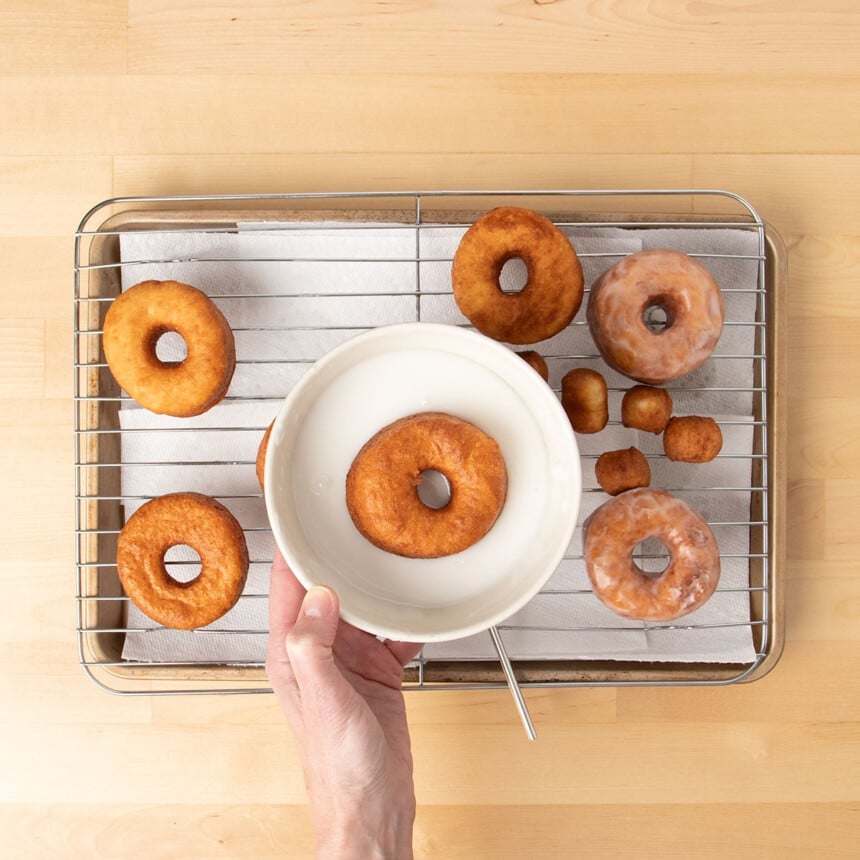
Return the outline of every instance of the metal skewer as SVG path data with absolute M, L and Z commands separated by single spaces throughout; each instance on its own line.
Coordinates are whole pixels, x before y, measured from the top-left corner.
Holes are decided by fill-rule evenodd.
M 489 631 L 510 691 L 513 697 L 520 717 L 529 739 L 533 741 L 537 738 L 536 732 L 525 702 L 523 695 L 513 671 L 512 665 L 504 647 L 501 637 L 497 628 L 492 626 Z

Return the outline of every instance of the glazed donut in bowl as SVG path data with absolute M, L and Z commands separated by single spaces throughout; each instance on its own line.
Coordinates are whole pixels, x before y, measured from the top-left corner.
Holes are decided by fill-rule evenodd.
M 435 558 L 461 552 L 482 539 L 496 521 L 503 507 L 507 490 L 507 476 L 504 459 L 495 440 L 470 423 L 443 413 L 421 413 L 398 420 L 379 431 L 362 447 L 352 464 L 346 478 L 346 503 L 355 527 L 372 543 L 383 550 L 410 558 Z M 429 472 L 440 472 L 450 487 L 450 498 L 439 509 L 422 502 L 419 491 L 423 475 Z
M 235 345 L 232 331 L 226 319 L 209 297 L 195 287 L 175 281 L 144 281 L 133 286 L 115 298 L 106 314 L 103 330 L 103 346 L 106 360 L 117 382 L 142 406 L 153 412 L 178 417 L 193 417 L 206 411 L 225 397 L 235 369 Z M 168 332 L 177 332 L 187 345 L 187 357 L 179 362 L 161 362 L 156 352 L 157 341 Z
M 119 578 L 129 598 L 150 618 L 167 627 L 190 630 L 208 625 L 222 616 L 236 604 L 244 588 L 249 566 L 248 550 L 242 528 L 230 511 L 218 501 L 199 493 L 176 493 L 154 498 L 140 507 L 123 526 L 118 539 L 116 561 Z M 199 554 L 202 566 L 200 574 L 189 583 L 177 582 L 167 571 L 164 560 L 167 550 L 176 545 L 189 545 Z
M 339 592 L 343 619 L 376 635 L 404 641 L 443 641 L 481 632 L 517 611 L 541 588 L 562 559 L 574 532 L 581 491 L 579 454 L 573 432 L 556 395 L 537 373 L 508 347 L 459 326 L 411 323 L 376 328 L 348 340 L 319 359 L 288 395 L 274 423 L 266 453 L 264 481 L 267 513 L 278 547 L 304 587 L 325 583 Z M 367 501 L 353 494 L 362 462 L 379 465 L 395 448 L 381 458 L 366 456 L 377 433 L 383 442 L 395 438 L 404 451 L 392 461 L 394 485 L 375 467 L 369 490 L 404 493 L 416 512 L 415 470 L 430 465 L 450 479 L 452 512 L 459 489 L 477 487 L 477 504 L 460 509 L 461 521 L 445 520 L 456 542 L 434 557 L 415 557 L 415 541 L 382 549 L 361 531 L 371 532 L 360 513 Z M 476 474 L 463 439 L 479 440 L 483 451 Z M 390 517 L 391 504 L 374 508 L 374 516 Z M 418 440 L 407 438 L 411 426 L 419 429 Z M 434 455 L 421 461 L 421 448 Z M 500 457 L 507 485 L 503 493 Z M 441 461 L 432 449 L 443 448 Z
M 477 220 L 462 237 L 454 256 L 452 271 L 453 297 L 464 316 L 482 333 L 494 339 L 513 344 L 531 344 L 553 336 L 569 325 L 581 305 L 584 289 L 582 268 L 574 248 L 564 233 L 545 217 L 531 210 L 515 207 L 502 207 L 490 211 Z M 505 262 L 515 258 L 522 259 L 528 271 L 528 280 L 520 292 L 507 293 L 502 290 L 499 279 Z
M 684 502 L 663 490 L 643 488 L 629 490 L 609 500 L 588 517 L 584 523 L 583 549 L 587 571 L 595 595 L 608 607 L 621 616 L 649 621 L 669 621 L 688 614 L 703 605 L 715 591 L 720 577 L 720 556 L 716 541 L 708 524 Z M 632 560 L 635 547 L 647 538 L 657 538 L 670 553 L 669 565 L 661 574 L 649 575 Z
M 613 369 L 640 382 L 657 385 L 676 379 L 697 368 L 712 354 L 721 334 L 725 312 L 724 301 L 719 287 L 710 272 L 694 259 L 678 251 L 662 249 L 650 249 L 629 255 L 600 276 L 591 288 L 586 316 L 594 341 L 604 359 Z

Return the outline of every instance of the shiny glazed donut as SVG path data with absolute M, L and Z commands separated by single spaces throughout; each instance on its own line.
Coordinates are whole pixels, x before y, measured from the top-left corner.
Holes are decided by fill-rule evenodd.
M 717 586 L 720 574 L 720 555 L 714 536 L 706 522 L 682 501 L 661 490 L 644 488 L 630 490 L 611 499 L 595 511 L 585 522 L 583 547 L 588 574 L 595 594 L 605 605 L 620 615 L 636 619 L 659 621 L 671 620 L 692 612 L 710 598 Z M 646 538 L 657 538 L 670 553 L 670 563 L 663 573 L 649 576 L 632 559 L 634 548 Z
M 464 235 L 455 253 L 452 270 L 453 294 L 459 309 L 481 333 L 498 340 L 514 344 L 530 344 L 553 336 L 570 323 L 581 304 L 583 293 L 582 269 L 575 251 L 564 233 L 545 217 L 530 210 L 514 207 L 502 207 L 490 211 L 475 222 Z M 504 263 L 514 258 L 522 259 L 528 270 L 528 281 L 519 293 L 505 293 L 500 286 L 500 276 Z
M 721 334 L 725 311 L 721 291 L 708 270 L 689 256 L 673 250 L 651 249 L 630 255 L 605 272 L 592 286 L 586 315 L 593 338 L 605 361 L 616 370 L 638 381 L 654 385 L 676 379 L 701 365 L 712 353 Z M 648 321 L 657 315 L 665 317 L 665 325 L 661 330 L 658 323 Z
M 106 360 L 117 382 L 142 406 L 153 412 L 178 417 L 190 417 L 203 413 L 220 401 L 227 392 L 235 367 L 235 349 L 232 331 L 222 313 L 206 295 L 192 286 L 174 281 L 144 281 L 123 292 L 112 303 L 104 320 L 103 343 Z M 177 332 L 187 345 L 187 356 L 182 362 L 162 362 L 156 354 L 156 345 L 160 337 L 167 332 Z
M 495 440 L 470 423 L 444 413 L 427 412 L 405 417 L 380 430 L 361 449 L 351 465 L 346 482 L 346 502 L 352 520 L 363 536 L 380 549 L 408 558 L 433 558 L 455 554 L 468 548 L 485 536 L 495 522 L 504 504 L 507 490 L 507 473 L 503 457 Z M 437 509 L 427 506 L 417 494 L 423 473 L 431 470 L 441 473 L 450 485 L 450 499 L 445 506 Z
M 117 548 L 117 566 L 120 580 L 129 598 L 148 616 L 164 626 L 179 629 L 194 629 L 211 623 L 231 609 L 239 599 L 245 584 L 249 565 L 248 551 L 242 528 L 227 508 L 210 497 L 195 493 L 177 493 L 156 498 L 147 502 L 128 519 L 119 536 Z M 172 546 L 189 545 L 200 555 L 202 567 L 198 577 L 183 584 L 169 575 L 164 562 L 165 554 Z

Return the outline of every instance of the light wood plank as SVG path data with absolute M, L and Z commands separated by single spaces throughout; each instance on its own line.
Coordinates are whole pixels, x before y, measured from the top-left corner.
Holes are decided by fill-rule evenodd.
M 784 237 L 787 243 L 789 256 L 789 288 L 786 295 L 790 316 L 795 320 L 805 319 L 813 322 L 822 316 L 829 318 L 848 317 L 855 320 L 860 318 L 860 291 L 854 287 L 860 279 L 860 236 L 815 234 L 798 236 L 789 234 Z
M 722 688 L 625 688 L 618 691 L 618 719 L 620 724 L 656 721 L 668 726 L 681 722 L 747 722 L 773 724 L 788 720 L 804 722 L 852 722 L 860 709 L 860 682 L 853 673 L 839 674 L 827 670 L 831 667 L 853 663 L 860 655 L 860 646 L 854 641 L 801 639 L 796 610 L 791 612 L 787 625 L 788 640 L 781 660 L 769 674 L 759 681 Z M 794 589 L 791 597 L 798 598 L 802 589 Z
M 126 69 L 127 0 L 81 0 L 72 4 L 61 0 L 41 0 L 37 4 L 24 0 L 4 0 L 3 14 L 0 18 L 0 75 L 47 74 L 72 76 L 93 73 L 121 73 Z
M 676 858 L 722 858 L 733 856 L 741 844 L 763 858 L 794 860 L 853 858 L 850 845 L 856 830 L 857 805 L 849 803 L 743 804 L 702 805 L 690 803 L 677 809 L 688 825 L 681 840 L 677 823 L 666 809 L 657 814 L 652 805 L 584 804 L 574 808 L 559 804 L 523 807 L 492 805 L 477 813 L 474 807 L 451 805 L 421 808 L 416 824 L 416 860 L 444 857 L 451 860 L 471 860 L 477 857 L 569 859 L 574 845 L 577 858 L 640 858 L 646 845 L 653 856 Z M 246 804 L 219 805 L 110 803 L 101 805 L 71 802 L 39 806 L 18 803 L 0 807 L 0 827 L 21 849 L 21 860 L 46 860 L 69 854 L 95 860 L 113 860 L 136 853 L 136 834 L 145 833 L 149 860 L 173 860 L 179 855 L 187 860 L 312 858 L 313 840 L 307 813 L 303 806 Z
M 719 168 L 718 186 L 738 180 L 739 160 L 770 152 L 798 160 L 796 153 L 842 153 L 842 184 L 833 187 L 834 197 L 847 201 L 858 172 L 850 150 L 860 131 L 856 80 L 830 76 L 816 83 L 816 99 L 796 99 L 805 84 L 803 77 L 764 78 L 742 74 L 714 76 L 501 74 L 495 75 L 341 75 L 200 76 L 149 75 L 0 79 L 0 108 L 9 119 L 0 128 L 0 155 L 111 155 L 115 153 L 220 153 L 369 152 L 459 153 L 470 159 L 474 153 L 565 154 L 638 152 L 652 154 L 706 152 L 726 154 L 723 161 L 700 161 L 701 184 L 714 186 L 707 178 Z M 801 201 L 814 208 L 816 199 L 805 197 L 829 178 L 824 169 L 833 163 L 831 156 L 804 169 Z M 777 180 L 780 161 L 770 155 L 756 184 Z M 826 232 L 830 228 L 801 220 L 793 232 Z
M 114 195 L 132 194 L 145 187 L 151 194 L 250 193 L 354 190 L 387 191 L 499 189 L 515 175 L 517 189 L 572 189 L 662 187 L 690 187 L 692 180 L 691 158 L 686 155 L 618 154 L 540 157 L 496 153 L 446 154 L 430 152 L 407 153 L 295 152 L 287 156 L 267 154 L 214 155 L 204 159 L 191 155 L 142 155 L 120 156 L 115 159 Z M 684 201 L 669 199 L 664 202 L 666 211 L 688 208 Z M 629 198 L 617 206 L 631 206 Z
M 45 373 L 44 358 L 45 350 L 44 327 L 38 320 L 7 319 L 0 319 L 0 398 L 10 397 L 39 398 L 43 397 L 45 392 Z
M 69 319 L 72 309 L 73 283 L 73 250 L 70 234 L 57 236 L 38 235 L 30 236 L 0 236 L 0 257 L 4 265 L 4 279 L 9 288 L 0 290 L 0 318 L 11 318 L 42 320 L 46 318 Z
M 0 157 L 0 235 L 8 237 L 65 235 L 69 237 L 69 262 L 65 263 L 71 276 L 72 236 L 83 214 L 95 203 L 110 196 L 112 169 L 111 159 L 104 157 L 23 157 Z M 11 123 L 8 119 L 2 127 L 8 128 Z M 5 81 L 0 77 L 0 86 Z
M 810 396 L 794 399 L 788 415 L 789 465 L 791 474 L 798 478 L 839 480 L 848 475 L 856 475 L 860 469 L 860 439 L 856 431 L 856 417 L 860 412 L 860 399 L 851 396 L 831 397 L 814 397 L 810 391 Z
M 348 68 L 356 72 L 435 74 L 442 68 L 464 74 L 495 72 L 686 74 L 692 70 L 720 74 L 739 68 L 754 74 L 791 73 L 800 54 L 809 74 L 857 74 L 854 60 L 860 47 L 856 28 L 843 23 L 856 10 L 849 0 L 815 6 L 805 3 L 776 5 L 743 3 L 719 4 L 674 3 L 671 8 L 647 3 L 569 3 L 520 0 L 458 4 L 455 0 L 387 5 L 384 9 L 354 0 L 287 5 L 269 0 L 242 9 L 229 2 L 131 0 L 129 7 L 129 62 L 131 71 L 150 73 L 162 70 L 192 74 L 231 72 L 265 74 L 276 68 L 299 73 L 322 73 Z M 187 34 L 193 30 L 195 37 L 189 45 Z

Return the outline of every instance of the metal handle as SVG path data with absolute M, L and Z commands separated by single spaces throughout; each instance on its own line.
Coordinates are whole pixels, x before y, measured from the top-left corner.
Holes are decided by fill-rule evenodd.
M 504 647 L 501 637 L 497 628 L 492 626 L 489 631 L 510 691 L 513 697 L 520 717 L 529 739 L 535 741 L 537 736 L 521 690 L 513 671 L 512 665 Z

